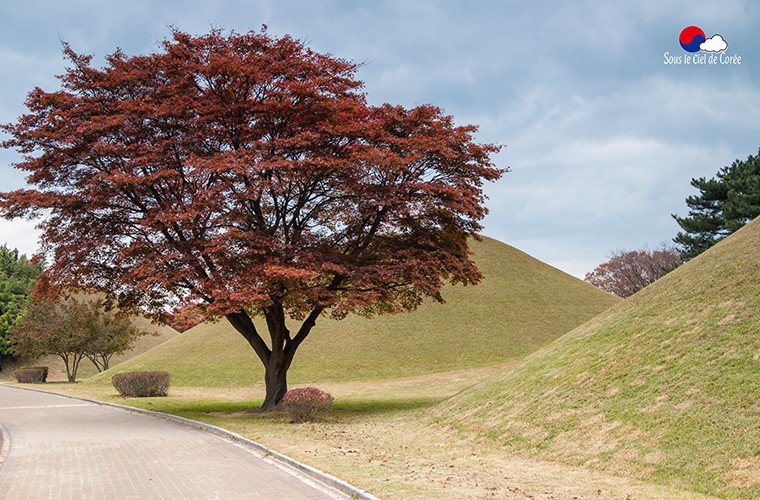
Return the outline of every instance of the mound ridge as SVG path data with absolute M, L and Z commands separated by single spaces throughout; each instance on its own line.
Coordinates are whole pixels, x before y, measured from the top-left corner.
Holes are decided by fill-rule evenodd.
M 438 419 L 476 438 L 497 441 L 509 449 L 567 463 L 586 466 L 710 494 L 760 498 L 760 219 L 755 220 L 727 239 L 620 304 L 608 310 L 525 359 L 519 366 L 494 376 L 443 403 L 437 410 Z
M 520 358 L 557 338 L 620 300 L 496 240 L 484 238 L 472 245 L 475 261 L 486 277 L 478 286 L 448 287 L 442 292 L 447 304 L 426 303 L 413 313 L 383 316 L 370 319 L 353 316 L 339 322 L 321 318 L 310 336 L 299 349 L 289 374 L 290 383 L 380 379 L 410 376 L 500 363 Z M 263 369 L 246 341 L 224 321 L 200 325 L 142 355 L 120 364 L 117 371 L 158 369 L 171 371 L 173 385 L 188 386 L 231 387 L 251 386 L 263 379 Z

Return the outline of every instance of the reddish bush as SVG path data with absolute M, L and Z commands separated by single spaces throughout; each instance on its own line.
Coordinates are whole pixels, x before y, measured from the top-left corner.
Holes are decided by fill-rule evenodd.
M 301 422 L 313 420 L 325 414 L 331 409 L 333 398 L 330 394 L 313 387 L 307 387 L 290 390 L 286 393 L 283 399 L 283 408 L 288 414 L 292 422 Z
M 48 367 L 43 366 L 41 367 L 22 367 L 14 371 L 14 375 L 19 383 L 45 383 L 48 373 Z
M 111 380 L 114 386 L 123 397 L 149 397 L 166 396 L 169 386 L 170 376 L 168 372 L 149 372 L 125 372 L 114 375 Z

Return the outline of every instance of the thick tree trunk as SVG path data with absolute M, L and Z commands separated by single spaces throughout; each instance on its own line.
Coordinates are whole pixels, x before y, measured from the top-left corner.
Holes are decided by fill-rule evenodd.
M 235 329 L 244 336 L 254 350 L 264 366 L 265 370 L 265 378 L 266 396 L 261 408 L 265 411 L 271 411 L 278 408 L 287 390 L 287 373 L 298 347 L 308 335 L 315 324 L 318 316 L 322 312 L 322 308 L 316 308 L 305 319 L 296 335 L 292 337 L 286 325 L 284 309 L 280 304 L 266 309 L 264 312 L 270 337 L 271 349 L 259 334 L 251 318 L 245 311 L 229 314 L 225 316 Z
M 265 378 L 266 396 L 262 406 L 262 410 L 267 411 L 271 411 L 277 409 L 287 391 L 287 372 L 290 362 L 284 359 L 275 359 L 275 356 L 271 356 L 270 361 L 265 368 Z

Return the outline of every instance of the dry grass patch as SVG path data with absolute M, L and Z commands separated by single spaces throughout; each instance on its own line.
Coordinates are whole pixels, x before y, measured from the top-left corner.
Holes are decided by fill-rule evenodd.
M 760 456 L 754 456 L 754 457 L 732 460 L 733 469 L 724 475 L 727 483 L 734 488 L 749 488 L 760 484 Z
M 428 498 L 433 499 L 466 498 L 571 498 L 575 497 L 634 498 L 669 498 L 699 497 L 687 492 L 650 485 L 644 482 L 593 472 L 585 469 L 514 455 L 488 442 L 467 439 L 442 426 L 428 426 L 425 408 L 409 411 L 399 410 L 384 412 L 363 411 L 358 403 L 355 407 L 336 411 L 331 420 L 317 424 L 290 424 L 283 422 L 266 422 L 243 415 L 225 421 L 224 425 L 295 458 L 327 471 L 383 498 Z

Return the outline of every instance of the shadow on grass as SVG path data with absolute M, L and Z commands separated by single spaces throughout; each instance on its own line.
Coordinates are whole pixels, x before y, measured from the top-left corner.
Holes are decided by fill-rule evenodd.
M 217 414 L 241 412 L 253 412 L 260 407 L 262 401 L 242 401 L 238 402 L 205 400 L 185 400 L 168 398 L 125 398 L 126 404 L 133 403 L 142 407 L 148 406 L 151 410 L 177 414 Z
M 203 415 L 224 418 L 247 418 L 280 420 L 284 418 L 284 412 L 280 411 L 268 412 L 260 412 L 261 401 L 242 401 L 238 402 L 205 400 L 177 400 L 170 398 L 146 398 L 139 401 L 129 397 L 126 403 L 157 411 L 169 413 L 189 418 L 193 418 Z M 418 410 L 432 406 L 440 402 L 444 398 L 415 398 L 411 399 L 366 400 L 356 399 L 336 400 L 328 416 L 329 420 L 335 419 L 339 420 L 343 417 L 380 415 Z
M 336 400 L 333 406 L 331 413 L 337 416 L 344 414 L 381 414 L 416 410 L 426 408 L 437 404 L 446 398 L 411 398 L 409 399 L 396 399 L 370 400 L 356 399 Z

